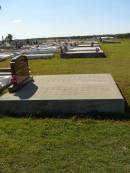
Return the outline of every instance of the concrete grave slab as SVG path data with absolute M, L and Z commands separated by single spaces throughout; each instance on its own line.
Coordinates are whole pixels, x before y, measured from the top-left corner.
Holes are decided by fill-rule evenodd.
M 11 93 L 7 93 L 0 97 L 0 113 L 25 114 L 32 114 L 53 113 L 66 114 L 91 113 L 95 112 L 102 113 L 124 113 L 125 109 L 125 101 L 111 75 L 109 74 L 83 74 L 79 75 L 58 75 L 36 76 L 34 78 L 35 83 L 30 83 L 28 84 L 18 92 L 10 94 Z
M 11 58 L 9 57 L 13 54 L 1 53 L 0 54 L 0 62 L 5 60 L 9 58 Z
M 92 52 L 90 51 L 95 51 L 96 53 L 96 48 L 98 48 L 100 50 L 102 49 L 100 47 L 75 47 L 70 49 L 69 48 L 68 52 L 72 52 L 76 51 L 74 52 L 79 51 L 87 51 L 85 52 L 89 51 Z
M 26 55 L 30 61 L 32 58 L 32 60 L 35 59 L 46 59 L 50 58 L 54 56 L 54 54 L 30 54 Z
M 91 58 L 95 57 L 93 58 L 97 57 L 102 58 L 106 57 L 103 51 L 101 50 L 99 50 L 99 52 L 94 51 L 96 50 L 92 50 L 90 51 L 69 51 L 62 54 L 61 53 L 61 58 Z
M 9 85 L 11 78 L 11 76 L 0 76 L 0 89 L 1 89 L 6 86 Z

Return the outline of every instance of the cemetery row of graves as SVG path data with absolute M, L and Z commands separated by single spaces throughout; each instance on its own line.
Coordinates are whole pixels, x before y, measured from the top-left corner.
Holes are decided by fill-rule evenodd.
M 56 52 L 59 51 L 61 56 L 61 58 L 75 58 L 95 57 L 105 57 L 105 55 L 98 42 L 96 41 L 70 41 L 71 40 L 67 41 L 61 42 L 58 44 L 52 42 L 51 44 L 49 43 L 30 46 L 31 45 L 24 45 L 19 49 L 12 49 L 12 51 L 1 49 L 0 56 L 0 61 L 7 59 L 10 57 L 13 57 L 20 54 L 23 54 L 27 56 L 29 60 L 34 59 L 47 59 L 53 57 Z

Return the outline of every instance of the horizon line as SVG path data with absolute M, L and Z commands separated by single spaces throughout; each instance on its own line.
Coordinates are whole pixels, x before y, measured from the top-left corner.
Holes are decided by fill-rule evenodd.
M 59 38 L 57 39 L 62 38 L 67 38 L 71 37 L 69 38 L 76 37 L 92 37 L 96 36 L 94 37 L 103 36 L 108 36 L 106 35 L 111 36 L 121 35 L 130 34 L 130 32 L 124 32 L 115 34 L 114 33 L 112 34 L 113 33 L 109 34 L 111 33 L 107 34 L 97 34 L 83 35 L 78 35 L 64 36 L 55 36 L 41 37 L 35 37 L 21 38 L 17 38 L 12 40 L 23 40 L 38 39 L 54 39 Z M 12 34 L 11 34 L 12 36 L 14 35 Z M 2 40 L 3 39 L 0 40 L 1 42 Z

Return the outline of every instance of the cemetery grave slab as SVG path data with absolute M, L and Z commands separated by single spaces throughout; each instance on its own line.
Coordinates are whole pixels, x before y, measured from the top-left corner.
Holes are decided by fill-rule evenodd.
M 77 45 L 77 47 L 92 47 L 92 45 L 90 44 L 81 44 Z M 99 47 L 101 45 L 97 44 L 93 44 L 93 47 Z
M 11 54 L 1 53 L 0 54 L 0 62 L 5 60 L 9 58 L 10 58 Z
M 47 113 L 70 114 L 94 113 L 125 113 L 125 101 L 111 75 L 109 74 L 82 74 L 80 75 L 58 75 L 36 76 L 34 78 L 34 82 L 29 83 L 20 90 L 14 93 L 6 93 L 0 97 L 0 113 L 7 114 L 34 114 L 32 115 Z
M 99 57 L 106 57 L 103 51 L 101 50 L 98 52 L 97 52 L 93 50 L 89 51 L 91 50 L 87 51 L 69 51 L 62 54 L 61 53 L 61 58 L 84 58 Z
M 46 59 L 50 58 L 54 56 L 55 55 L 50 53 L 48 54 L 29 54 L 25 55 L 27 56 L 29 60 L 34 59 Z

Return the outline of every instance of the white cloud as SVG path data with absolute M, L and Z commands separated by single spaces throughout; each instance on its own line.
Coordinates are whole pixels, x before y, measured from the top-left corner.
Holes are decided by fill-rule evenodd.
M 21 19 L 16 19 L 12 21 L 12 23 L 17 24 L 19 24 L 23 22 Z

